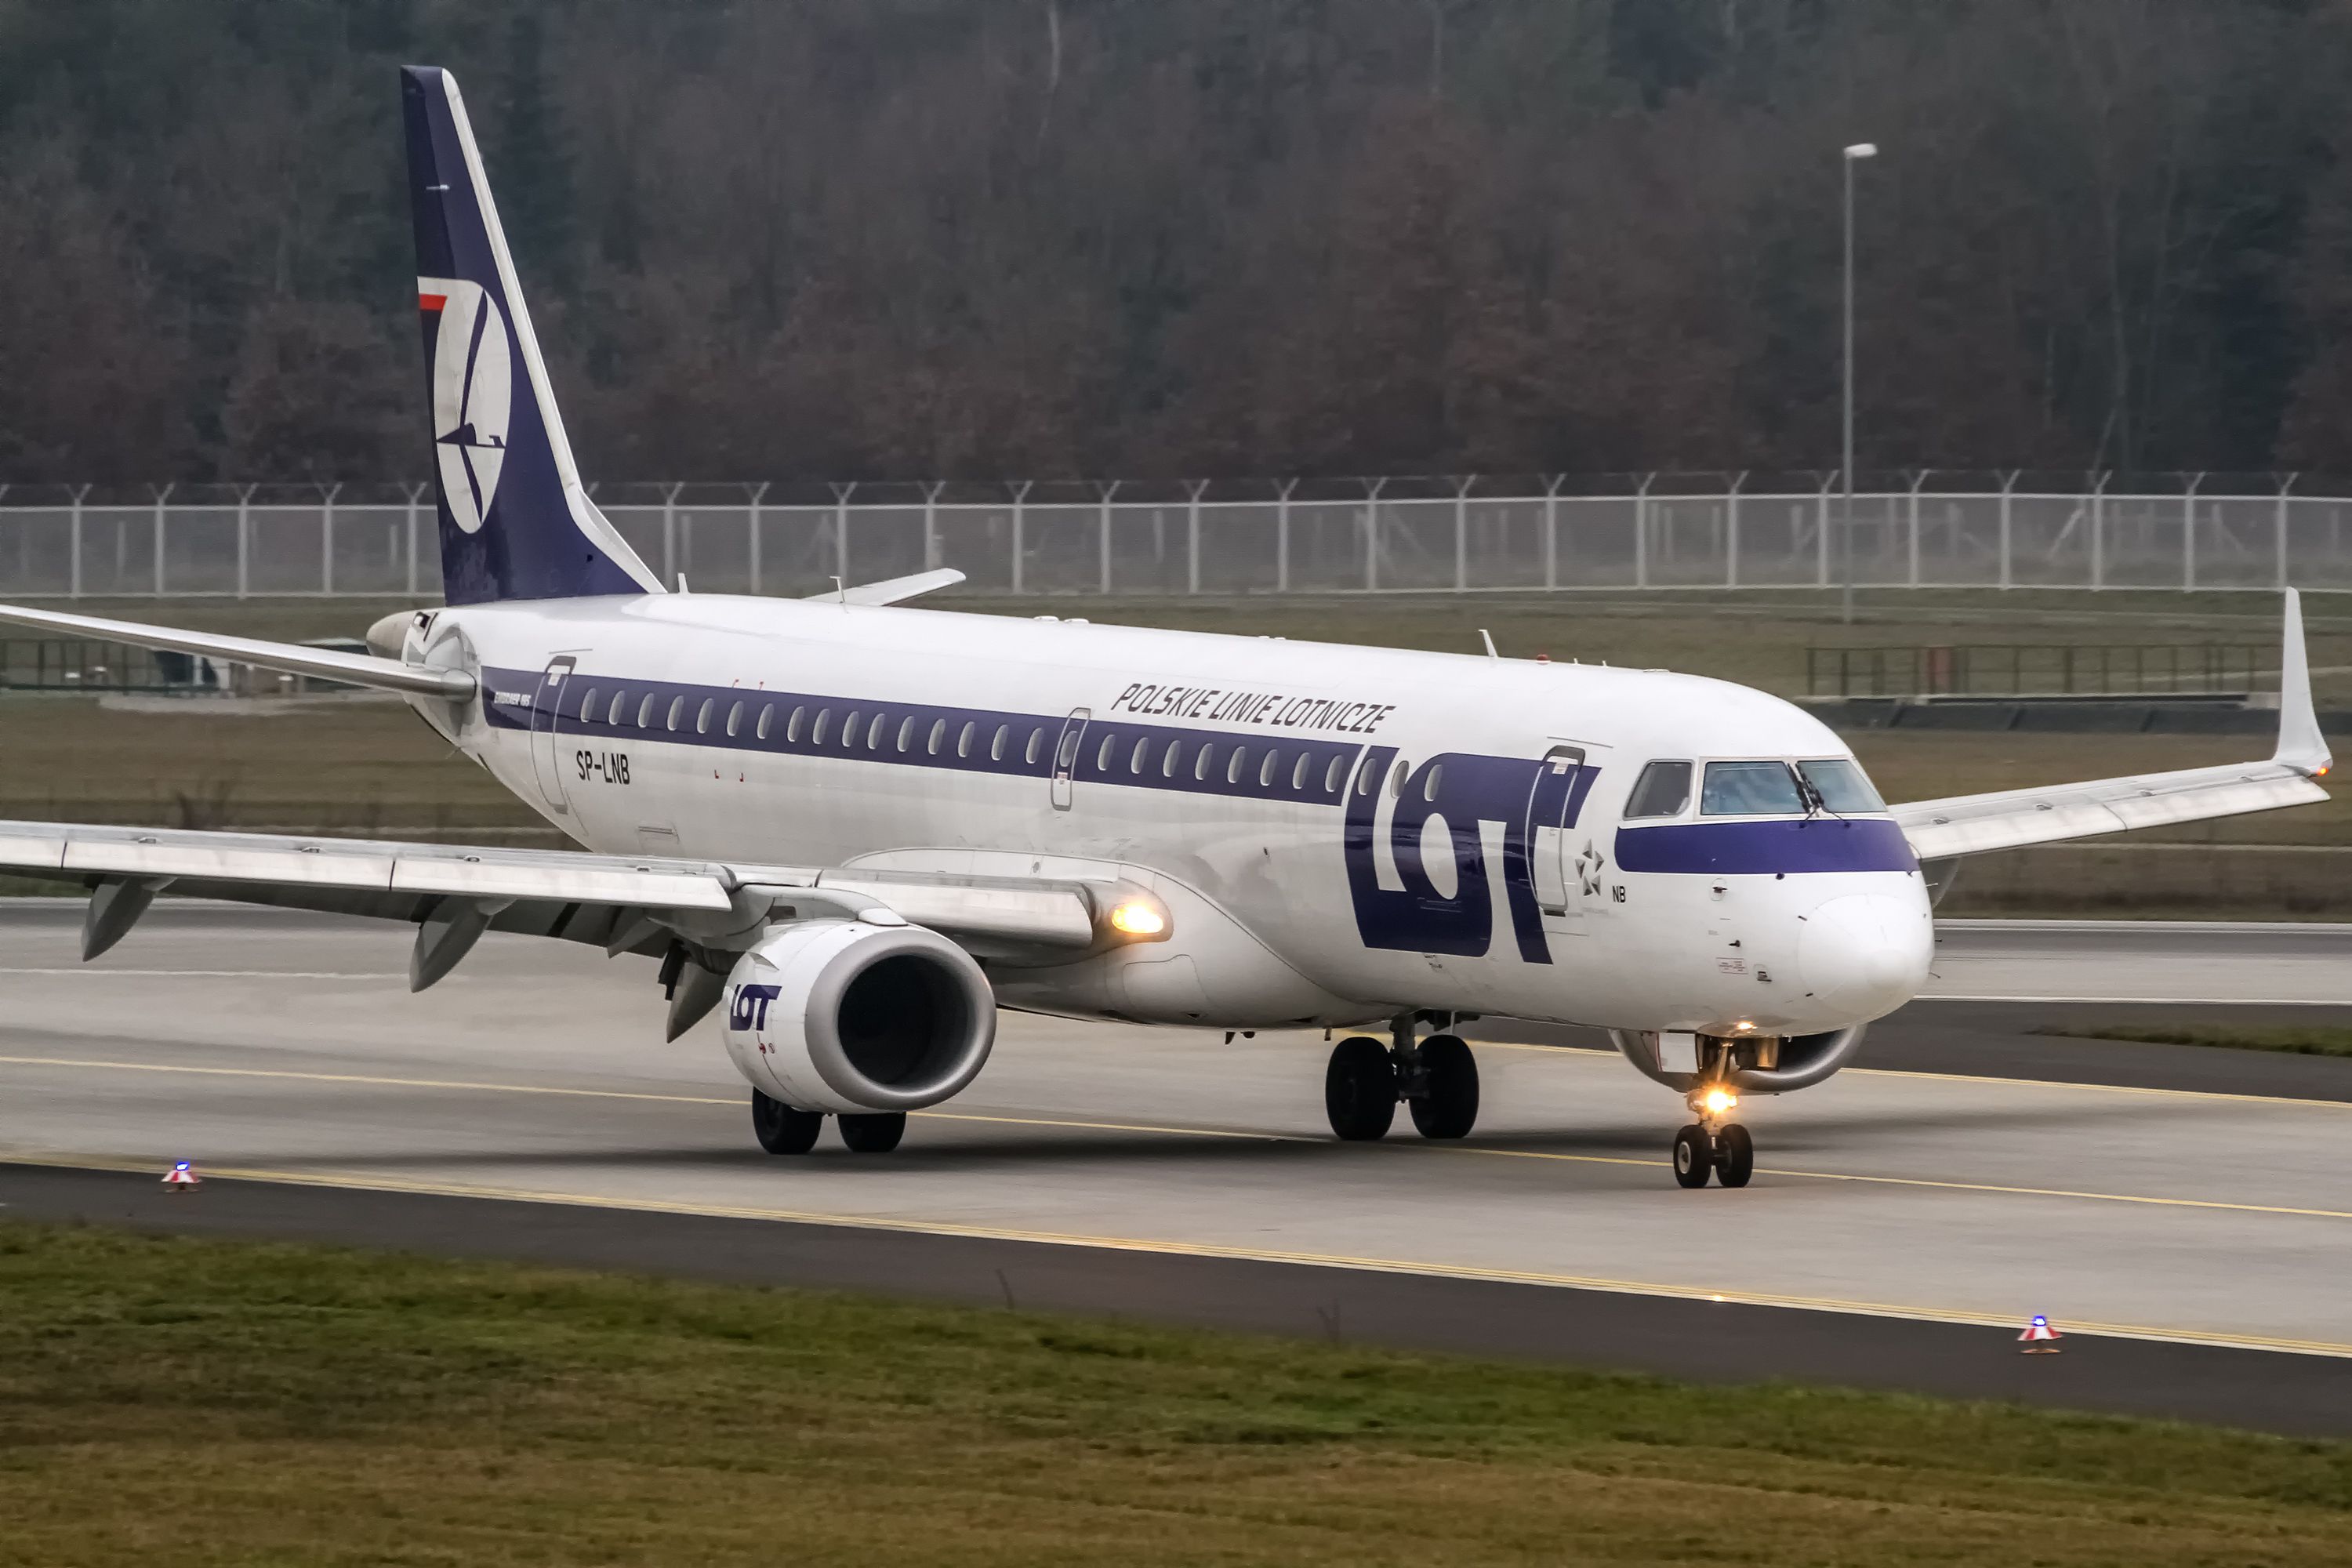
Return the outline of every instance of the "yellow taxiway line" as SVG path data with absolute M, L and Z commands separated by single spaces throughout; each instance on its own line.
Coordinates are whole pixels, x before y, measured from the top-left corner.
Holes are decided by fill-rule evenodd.
M 558 1205 L 600 1210 L 814 1225 L 904 1234 L 1018 1242 L 1165 1256 L 1356 1269 L 1432 1278 L 1478 1280 L 1986 1327 L 2014 1327 L 2010 1318 L 1979 1311 L 1478 1266 L 1108 1235 L 1095 1235 L 746 1205 L 604 1197 L 571 1192 L 397 1178 L 352 1173 L 327 1173 L 214 1166 L 206 1178 L 286 1185 Z M 2153 1325 L 2068 1321 L 2067 1333 L 2352 1358 L 2352 1343 L 2209 1331 Z M 15 1152 L 0 1153 L 0 1163 L 143 1173 L 151 1167 L 135 1162 Z
M 82 1058 L 0 1056 L 0 1066 L 65 1068 L 193 1076 L 334 1083 L 403 1089 L 595 1099 L 658 1103 L 739 1107 L 738 1098 L 294 1070 L 210 1067 Z M 1758 1166 L 1757 1174 L 1789 1179 L 2296 1217 L 2352 1221 L 2352 1211 L 1890 1175 Z M 1278 1132 L 938 1110 L 911 1113 L 929 1120 L 1085 1131 L 1112 1131 L 1279 1143 L 1326 1143 L 1323 1139 Z M 1657 1169 L 1667 1163 L 1664 1160 L 1516 1149 L 1489 1144 L 1447 1142 L 1418 1142 L 1382 1145 L 1440 1154 Z M 2289 1100 L 2281 1102 L 2303 1107 L 2335 1103 Z

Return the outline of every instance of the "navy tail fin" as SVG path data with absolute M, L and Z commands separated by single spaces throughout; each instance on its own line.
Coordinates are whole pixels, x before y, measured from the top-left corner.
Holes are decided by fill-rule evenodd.
M 660 584 L 592 502 L 580 481 L 457 83 L 439 68 L 406 67 L 402 86 L 419 274 L 418 288 L 433 420 L 445 595 L 452 605 L 662 591 Z

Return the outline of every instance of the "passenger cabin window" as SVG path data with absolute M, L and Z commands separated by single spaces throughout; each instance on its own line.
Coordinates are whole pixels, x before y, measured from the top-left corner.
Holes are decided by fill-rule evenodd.
M 1195 758 L 1194 776 L 1197 781 L 1205 781 L 1213 762 L 1215 749 L 1213 742 L 1202 742 Z
M 813 735 L 813 744 L 822 745 L 825 740 L 830 721 L 830 709 L 821 709 L 816 716 Z
M 861 710 L 851 710 L 845 721 L 841 738 L 845 749 L 854 748 L 856 742 L 856 733 L 862 715 Z M 819 721 L 822 727 L 822 715 Z
M 1009 731 L 1009 726 L 1000 725 L 994 733 L 990 751 L 990 757 L 992 762 L 1003 760 L 1006 741 Z
M 621 721 L 622 711 L 626 700 L 626 694 L 625 690 L 615 690 L 606 715 L 606 722 L 611 725 L 618 725 Z
M 701 704 L 698 711 L 696 722 L 696 733 L 708 733 L 715 700 L 706 699 Z
M 635 726 L 641 730 L 650 728 L 652 712 L 656 700 L 656 694 L 648 692 L 643 699 L 639 706 L 635 721 Z
M 1150 749 L 1150 738 L 1146 736 L 1138 740 L 1129 759 L 1129 770 L 1131 774 L 1140 775 Z
M 1033 728 L 1023 755 L 1024 765 L 1034 765 L 1037 763 L 1041 751 L 1045 731 L 1042 727 Z
M 1095 768 L 1097 773 L 1108 772 L 1108 761 L 1117 741 L 1116 733 L 1105 735 L 1099 746 L 1095 763 Z
M 1701 796 L 1701 816 L 1781 816 L 1804 814 L 1804 804 L 1798 788 L 1796 776 L 1787 763 L 1777 761 L 1717 762 L 1707 764 Z
M 597 695 L 597 689 L 592 687 L 582 700 L 579 717 L 584 722 L 593 722 L 594 715 L 593 711 Z
M 1688 806 L 1693 764 L 1686 761 L 1654 761 L 1645 767 L 1631 795 L 1624 815 L 1627 820 L 1676 816 Z
M 763 704 L 757 722 L 756 731 L 756 738 L 763 742 L 770 737 L 772 721 L 773 715 L 773 703 Z
M 937 719 L 929 732 L 926 746 L 928 754 L 936 755 L 940 752 L 946 728 L 946 720 Z
M 1885 812 L 1885 805 L 1856 763 L 1844 758 L 1800 762 L 1798 770 L 1825 809 L 1840 815 Z
M 739 699 L 730 708 L 726 725 L 726 734 L 731 738 L 738 735 L 744 705 Z
M 879 739 L 887 719 L 887 714 L 878 711 L 870 722 L 866 742 L 866 749 L 870 751 L 878 751 Z
M 667 731 L 674 732 L 678 730 L 686 700 L 681 694 L 674 699 L 667 711 L 666 724 Z
M 1294 791 L 1304 790 L 1307 775 L 1311 761 L 1311 755 L 1303 752 L 1298 757 L 1294 766 L 1291 785 Z
M 967 721 L 960 731 L 955 754 L 960 758 L 969 757 L 971 744 L 976 726 L 974 721 Z
M 1323 784 L 1323 791 L 1327 794 L 1334 793 L 1339 789 L 1346 759 L 1345 754 L 1333 756 L 1328 767 Z
M 789 743 L 799 743 L 803 720 L 805 712 L 805 705 L 796 705 L 788 720 L 786 738 Z
M 1227 783 L 1238 784 L 1249 752 L 1246 747 L 1236 746 L 1230 759 L 1227 770 Z

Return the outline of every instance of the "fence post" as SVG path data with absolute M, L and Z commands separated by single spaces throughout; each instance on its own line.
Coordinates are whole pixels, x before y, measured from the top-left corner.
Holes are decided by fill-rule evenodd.
M 1012 489 L 1013 504 L 1011 536 L 1012 554 L 1010 581 L 1012 593 L 1016 596 L 1024 593 L 1024 518 L 1025 497 L 1034 481 L 1024 480 Z
M 1647 496 L 1657 475 L 1651 473 L 1643 476 L 1635 499 L 1635 587 L 1645 590 L 1648 585 L 1648 524 Z
M 160 598 L 164 595 L 166 584 L 165 549 L 165 501 L 175 486 L 174 482 L 159 487 L 149 486 L 153 494 L 153 530 L 152 558 L 153 596 Z M 240 584 L 243 578 L 243 541 L 240 530 Z
M 2196 573 L 2197 564 L 2195 509 L 2197 493 L 2204 475 L 2200 472 L 2189 477 L 2184 498 L 2183 530 L 2183 593 L 2194 592 L 2197 584 Z
M 1113 583 L 1112 545 L 1112 500 L 1120 486 L 1121 481 L 1111 481 L 1106 485 L 1098 483 L 1099 498 L 1098 528 L 1098 596 L 1107 598 L 1111 595 Z
M 1920 566 L 1921 535 L 1920 510 L 1920 493 L 1926 479 L 1932 470 L 1922 468 L 1913 478 L 1908 498 L 1908 513 L 1907 517 L 1908 544 L 1907 577 L 1909 588 L 1916 589 L 1921 585 Z
M 1727 497 L 1726 556 L 1726 588 L 1735 590 L 1738 587 L 1739 510 L 1740 492 L 1748 472 L 1743 470 L 1734 477 Z
M 2091 590 L 2096 592 L 2104 589 L 2104 491 L 2112 474 L 2104 470 L 2095 476 L 2095 486 L 2091 498 Z
M 1200 509 L 1202 498 L 1210 483 L 1207 479 L 1187 482 L 1187 593 L 1194 595 L 1200 594 Z
M 2289 493 L 2300 474 L 2290 473 L 2281 484 L 2276 502 L 2274 527 L 2275 574 L 2277 589 L 2284 591 L 2288 583 L 2288 542 Z
M 762 510 L 763 497 L 772 481 L 761 481 L 754 487 L 749 487 L 747 559 L 750 593 L 756 596 L 761 593 L 763 573 Z
M 1277 547 L 1277 594 L 1287 594 L 1290 586 L 1290 499 L 1298 482 L 1295 477 L 1282 480 L 1277 489 L 1276 543 Z
M 1547 591 L 1555 591 L 1557 587 L 1557 503 L 1559 486 L 1566 481 L 1564 475 L 1546 476 L 1543 546 L 1544 586 Z
M 940 552 L 937 529 L 937 500 L 944 489 L 946 481 L 929 481 L 922 486 L 924 500 L 924 570 L 935 570 L 940 563 Z
M 418 592 L 418 571 L 417 550 L 421 498 L 428 487 L 423 483 L 407 488 L 405 521 L 406 534 L 405 588 L 407 595 L 414 597 Z
M 84 500 L 91 486 L 87 483 L 70 490 L 70 554 L 69 597 L 79 599 L 84 595 Z M 0 491 L 5 491 L 6 486 L 0 486 Z
M 250 521 L 249 511 L 250 499 L 257 489 L 257 485 L 248 484 L 238 489 L 236 517 L 236 598 L 243 600 L 249 596 Z M 157 574 L 160 582 L 161 574 L 160 566 Z M 158 525 L 160 533 L 161 522 L 159 514 Z
M 1367 504 L 1364 511 L 1365 528 L 1365 590 L 1369 593 L 1378 591 L 1378 556 L 1379 536 L 1377 511 L 1378 500 L 1387 482 L 1385 478 L 1363 480 L 1367 489 Z
M 2011 531 L 2013 487 L 2022 470 L 2011 470 L 2003 475 L 1999 516 L 1999 542 L 1998 587 L 2006 592 L 2012 587 L 2012 552 Z
M 1465 593 L 1467 589 L 1466 552 L 1466 499 L 1470 489 L 1475 486 L 1478 476 L 1474 474 L 1457 479 L 1454 515 L 1454 593 Z
M 334 592 L 334 541 L 335 502 L 342 484 L 339 482 L 324 488 L 321 523 L 321 596 L 331 596 Z
M 1832 489 L 1839 482 L 1840 471 L 1832 471 L 1823 480 L 1817 498 L 1817 587 L 1825 590 L 1831 585 L 1829 557 L 1829 500 Z
M 845 482 L 833 482 L 828 485 L 835 496 L 835 572 L 841 581 L 841 585 L 845 591 L 850 574 L 850 558 L 847 514 L 849 500 L 857 486 L 857 481 Z

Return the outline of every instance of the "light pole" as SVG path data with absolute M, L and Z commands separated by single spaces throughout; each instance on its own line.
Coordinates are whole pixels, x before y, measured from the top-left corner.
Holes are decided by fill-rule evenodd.
M 1854 197 L 1856 163 L 1877 156 L 1876 144 L 1864 142 L 1843 148 L 1843 426 L 1842 475 L 1843 496 L 1843 517 L 1842 528 L 1842 621 L 1848 626 L 1853 621 L 1855 574 L 1853 547 L 1854 463 Z

